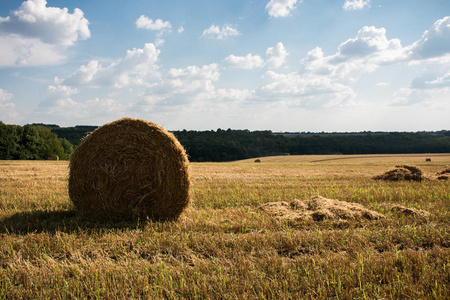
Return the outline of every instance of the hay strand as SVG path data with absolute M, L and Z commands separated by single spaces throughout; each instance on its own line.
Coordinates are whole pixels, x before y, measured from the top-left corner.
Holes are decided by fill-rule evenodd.
M 105 219 L 133 219 L 138 218 L 165 219 L 177 219 L 190 202 L 190 186 L 189 163 L 184 149 L 175 136 L 156 124 L 140 119 L 125 118 L 103 125 L 84 138 L 70 158 L 69 189 L 69 196 L 81 216 L 85 217 Z

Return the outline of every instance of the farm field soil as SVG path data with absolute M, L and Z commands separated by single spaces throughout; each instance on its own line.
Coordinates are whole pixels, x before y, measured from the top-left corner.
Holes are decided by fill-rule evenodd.
M 193 204 L 176 222 L 155 222 L 148 220 L 114 223 L 79 219 L 67 195 L 68 163 L 63 161 L 0 161 L 0 299 L 238 299 L 450 299 L 450 181 L 434 179 L 436 174 L 450 164 L 450 154 L 417 154 L 413 155 L 348 155 L 263 157 L 260 163 L 254 163 L 255 159 L 226 163 L 191 163 Z M 311 199 L 315 195 L 361 205 L 386 217 L 377 220 L 287 219 L 276 218 L 260 209 L 261 205 L 271 202 Z M 405 181 L 394 182 L 376 181 L 371 178 L 392 168 L 397 164 L 417 165 L 431 180 L 419 182 Z M 416 214 L 393 209 L 397 205 L 430 213 Z

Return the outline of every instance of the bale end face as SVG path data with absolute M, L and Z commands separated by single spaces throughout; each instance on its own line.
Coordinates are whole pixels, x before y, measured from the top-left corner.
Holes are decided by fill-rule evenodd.
M 81 216 L 98 219 L 133 219 L 140 218 L 163 219 L 177 219 L 190 202 L 190 186 L 189 163 L 184 149 L 175 136 L 156 124 L 140 119 L 125 118 L 106 124 L 85 137 L 70 158 L 69 189 L 69 196 Z

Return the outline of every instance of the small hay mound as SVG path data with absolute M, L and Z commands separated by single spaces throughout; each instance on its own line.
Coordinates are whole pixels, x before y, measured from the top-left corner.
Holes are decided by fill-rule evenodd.
M 262 162 L 261 161 L 260 159 L 257 159 L 253 162 L 258 163 Z
M 441 171 L 436 174 L 437 175 L 437 179 L 440 180 L 450 180 L 450 165 L 448 166 L 447 166 Z
M 361 204 L 345 202 L 337 200 L 325 198 L 321 196 L 314 196 L 313 198 L 306 200 L 298 200 L 296 199 L 289 202 L 284 201 L 267 203 L 258 208 L 279 219 L 286 220 L 290 220 L 311 219 L 315 221 L 323 221 L 324 219 L 333 220 L 377 220 L 385 217 L 381 214 L 367 209 Z
M 396 181 L 408 180 L 411 181 L 420 181 L 428 179 L 423 175 L 422 171 L 419 167 L 406 165 L 396 165 L 395 168 L 384 173 L 373 177 L 373 179 L 377 180 Z
M 177 219 L 190 202 L 190 179 L 188 165 L 188 159 L 184 149 L 175 136 L 156 124 L 140 119 L 124 118 L 114 122 L 106 124 L 85 137 L 73 153 L 70 159 L 69 188 L 69 196 L 81 216 L 99 219 L 134 219 L 138 218 L 165 219 Z
M 421 210 L 410 208 L 396 204 L 394 204 L 391 209 L 391 211 L 400 213 L 405 215 L 416 216 L 421 216 L 425 217 L 430 216 L 430 213 L 424 210 Z

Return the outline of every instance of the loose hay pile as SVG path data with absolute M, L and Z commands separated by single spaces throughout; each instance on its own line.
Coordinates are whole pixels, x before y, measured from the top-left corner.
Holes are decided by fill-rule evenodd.
M 442 171 L 437 173 L 436 176 L 437 174 L 437 179 L 440 180 L 450 180 L 450 165 L 448 166 L 446 166 Z
M 124 118 L 100 127 L 83 139 L 81 143 L 72 154 L 70 161 L 69 188 L 69 195 L 80 215 L 86 217 L 104 219 L 129 219 L 138 218 L 165 219 L 176 219 L 190 203 L 190 179 L 188 165 L 188 159 L 184 149 L 175 136 L 156 124 L 139 119 Z
M 430 216 L 430 213 L 424 210 L 420 210 L 412 208 L 410 208 L 400 205 L 397 204 L 393 205 L 391 209 L 393 212 L 397 212 L 405 215 L 416 216 L 421 216 L 425 217 Z
M 325 198 L 321 196 L 314 196 L 312 199 L 300 201 L 296 199 L 289 202 L 284 201 L 267 203 L 259 207 L 260 209 L 277 218 L 284 220 L 292 220 L 311 219 L 315 221 L 321 221 L 325 219 L 332 220 L 375 220 L 384 218 L 384 215 L 367 209 L 361 204 L 345 202 L 337 200 Z
M 396 168 L 388 171 L 384 173 L 373 177 L 373 179 L 377 180 L 396 181 L 407 180 L 414 181 L 418 181 L 427 180 L 427 179 L 423 174 L 422 170 L 419 167 L 406 165 L 396 165 Z

